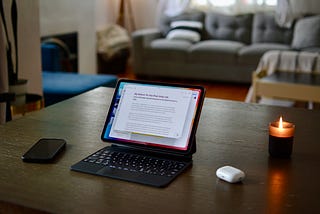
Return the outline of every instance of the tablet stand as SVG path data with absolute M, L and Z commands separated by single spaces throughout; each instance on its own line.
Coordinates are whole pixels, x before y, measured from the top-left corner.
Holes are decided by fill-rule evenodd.
M 194 138 L 191 143 L 192 144 L 191 147 L 190 154 L 185 156 L 189 159 L 192 159 L 192 155 L 195 153 L 196 153 L 197 148 L 196 147 L 196 136 L 194 136 Z

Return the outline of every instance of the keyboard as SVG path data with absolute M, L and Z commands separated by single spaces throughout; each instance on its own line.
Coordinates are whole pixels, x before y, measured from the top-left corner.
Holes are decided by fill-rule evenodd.
M 93 163 L 103 165 L 103 166 L 120 170 L 128 171 L 136 173 L 142 173 L 154 175 L 164 176 L 171 177 L 175 175 L 181 171 L 186 165 L 186 163 L 164 159 L 162 159 L 140 155 L 114 151 L 110 151 L 106 149 L 103 149 L 82 160 L 85 162 Z
M 131 149 L 123 149 L 115 148 L 111 147 L 106 147 L 92 154 L 81 161 L 71 166 L 71 170 L 118 179 L 128 181 L 159 187 L 163 187 L 166 186 L 188 167 L 192 164 L 192 159 L 182 160 L 170 159 L 161 157 L 148 155 L 145 153 L 137 152 Z

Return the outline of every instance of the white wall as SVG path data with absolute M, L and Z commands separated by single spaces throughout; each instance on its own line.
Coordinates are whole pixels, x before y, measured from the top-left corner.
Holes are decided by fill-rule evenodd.
M 39 0 L 18 1 L 19 21 L 19 42 L 19 77 L 28 79 L 28 89 L 30 93 L 42 94 L 41 64 L 40 39 L 40 35 L 44 36 L 53 34 L 68 33 L 75 31 L 79 31 L 79 65 L 80 73 L 96 73 L 96 41 L 95 32 L 103 28 L 107 25 L 116 22 L 120 0 Z M 133 12 L 137 29 L 149 27 L 154 27 L 155 11 L 157 0 L 131 0 Z M 7 9 L 11 0 L 3 0 Z
M 77 0 L 78 4 L 79 11 L 78 16 L 78 44 L 79 52 L 78 57 L 79 73 L 88 73 L 95 74 L 97 69 L 96 60 L 97 60 L 96 55 L 96 37 L 95 14 L 95 1 L 81 0 Z
M 28 92 L 42 95 L 43 93 L 42 89 L 41 60 L 40 37 L 39 12 L 39 0 L 29 0 L 27 1 L 17 1 L 19 17 L 18 32 L 19 44 L 18 42 L 19 54 L 19 62 L 20 78 L 24 78 L 28 80 Z
M 156 14 L 156 10 L 157 4 L 159 0 L 124 0 L 125 2 L 131 2 L 131 6 L 135 24 L 136 29 L 149 28 L 155 27 Z M 129 16 L 128 15 L 128 8 L 126 3 L 125 4 L 125 8 L 126 14 L 125 12 L 126 24 L 126 29 L 131 30 L 128 20 Z M 115 17 L 117 17 L 120 3 L 120 0 L 116 0 L 116 5 L 114 5 L 113 9 L 115 9 Z
M 117 0 L 96 0 L 96 6 L 95 4 L 96 10 L 95 18 L 96 22 L 96 31 L 104 29 L 108 24 L 115 23 L 116 21 L 116 19 L 118 8 Z
M 290 0 L 290 2 L 292 6 L 293 13 L 298 14 L 304 14 L 309 13 L 320 14 L 320 1 L 318 0 Z
M 78 32 L 78 51 L 79 49 L 78 57 L 79 73 L 96 73 L 96 64 L 95 31 L 95 2 L 97 1 L 87 0 L 40 0 L 40 28 L 41 36 L 46 36 L 56 34 L 61 34 L 73 32 Z
M 157 4 L 159 0 L 131 0 L 134 12 L 136 24 L 137 29 L 146 28 L 151 28 L 156 26 L 156 10 Z
M 115 23 L 118 15 L 120 0 L 40 0 L 40 28 L 41 36 L 46 36 L 56 34 L 70 33 L 76 31 L 79 37 L 78 43 L 79 57 L 78 61 L 80 73 L 96 73 L 97 68 L 96 61 L 96 31 L 101 30 L 109 24 Z M 135 20 L 136 29 L 156 26 L 154 25 L 155 15 L 155 11 L 157 0 L 131 0 L 131 4 Z
M 40 35 L 44 36 L 53 34 L 68 33 L 75 31 L 79 32 L 79 73 L 96 73 L 96 31 L 102 29 L 107 25 L 115 22 L 118 14 L 119 4 L 119 0 L 55 0 L 36 0 L 18 1 L 19 21 L 19 64 L 20 72 L 19 77 L 28 79 L 28 89 L 30 93 L 42 94 L 41 64 L 40 39 Z M 154 26 L 155 14 L 155 8 L 157 0 L 131 0 L 133 12 L 137 29 Z M 11 0 L 3 0 L 8 8 Z M 39 16 L 40 18 L 40 30 L 39 27 Z

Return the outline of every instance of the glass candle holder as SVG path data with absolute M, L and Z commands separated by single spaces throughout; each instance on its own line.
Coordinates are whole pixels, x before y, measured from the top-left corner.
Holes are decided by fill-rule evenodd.
M 282 121 L 282 117 L 280 117 L 280 120 L 269 124 L 269 155 L 273 157 L 289 158 L 290 157 L 292 153 L 294 136 L 295 126 L 293 123 Z

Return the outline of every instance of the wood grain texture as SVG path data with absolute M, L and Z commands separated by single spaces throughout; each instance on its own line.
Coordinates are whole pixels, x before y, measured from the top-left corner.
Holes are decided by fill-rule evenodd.
M 320 188 L 318 184 L 320 157 L 319 130 L 320 112 L 301 109 L 274 107 L 213 99 L 206 99 L 204 105 L 197 133 L 197 151 L 194 157 L 193 166 L 175 180 L 167 187 L 162 189 L 70 171 L 70 166 L 95 151 L 109 144 L 101 142 L 100 136 L 113 91 L 108 88 L 99 88 L 86 93 L 0 126 L 0 205 L 9 204 L 54 213 L 193 213 L 271 213 L 293 213 L 312 212 L 320 208 L 319 199 Z M 273 159 L 268 157 L 268 123 L 276 119 L 279 115 L 283 115 L 284 119 L 295 123 L 296 129 L 292 159 Z M 67 140 L 66 150 L 56 162 L 51 164 L 33 164 L 21 162 L 20 156 L 41 137 L 59 137 Z M 216 169 L 225 165 L 232 165 L 245 171 L 247 177 L 241 184 L 230 184 L 216 178 L 215 173 Z

